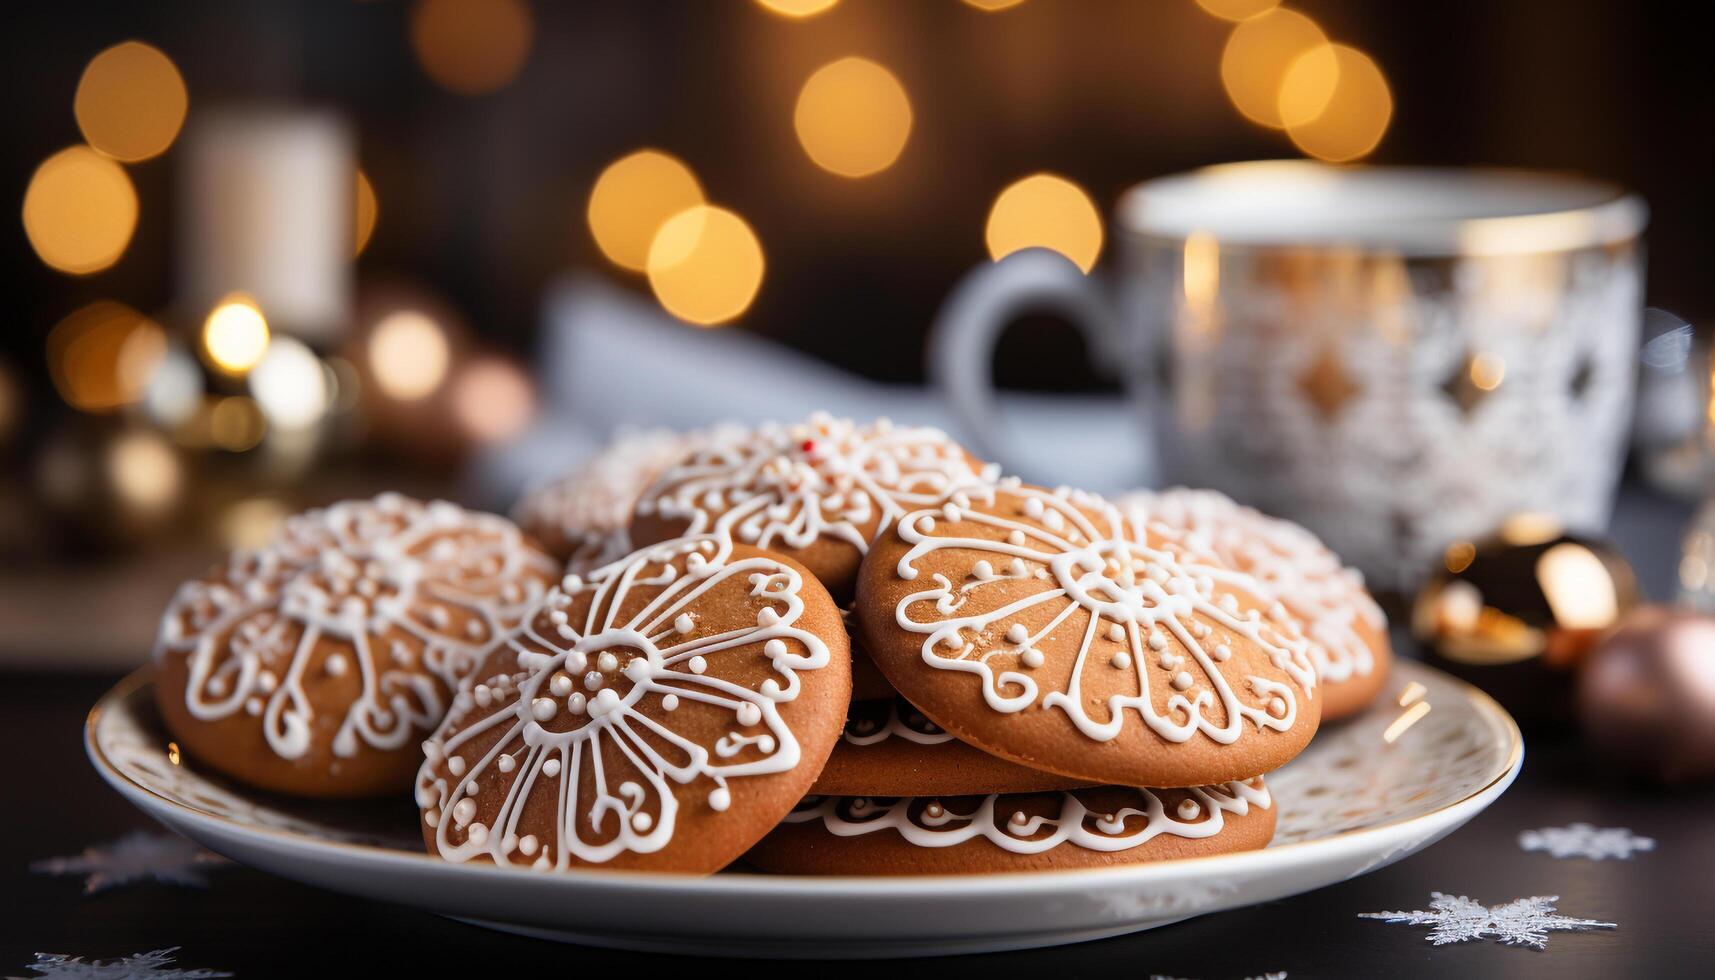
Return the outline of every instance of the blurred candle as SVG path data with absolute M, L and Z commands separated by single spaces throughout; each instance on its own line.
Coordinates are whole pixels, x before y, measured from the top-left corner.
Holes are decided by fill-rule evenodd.
M 192 309 L 209 310 L 231 293 L 249 296 L 274 328 L 317 342 L 333 342 L 347 323 L 353 246 L 355 157 L 350 131 L 338 116 L 321 111 L 265 107 L 204 114 L 194 119 L 186 138 L 180 173 L 183 240 L 180 275 L 182 298 Z

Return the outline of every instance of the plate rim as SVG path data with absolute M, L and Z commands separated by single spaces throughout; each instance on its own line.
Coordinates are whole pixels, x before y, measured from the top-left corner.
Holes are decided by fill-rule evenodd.
M 104 710 L 131 697 L 152 681 L 156 666 L 150 662 L 127 674 L 101 695 L 86 716 L 83 733 L 86 753 L 101 779 L 153 819 L 162 808 L 179 820 L 209 829 L 221 836 L 256 836 L 277 846 L 312 849 L 332 860 L 344 852 L 357 862 L 419 870 L 431 869 L 498 880 L 558 880 L 596 889 L 696 892 L 710 896 L 758 894 L 787 898 L 882 897 L 908 888 L 916 894 L 952 897 L 991 892 L 997 881 L 1049 889 L 1107 883 L 1121 885 L 1135 878 L 1170 878 L 1207 871 L 1238 871 L 1257 861 L 1302 865 L 1366 844 L 1370 839 L 1395 835 L 1414 824 L 1429 822 L 1428 835 L 1461 825 L 1470 818 L 1456 819 L 1468 809 L 1482 810 L 1510 786 L 1522 768 L 1525 751 L 1523 735 L 1515 719 L 1496 700 L 1478 687 L 1417 660 L 1400 660 L 1395 666 L 1424 671 L 1455 686 L 1487 719 L 1498 724 L 1507 742 L 1506 760 L 1491 779 L 1464 796 L 1428 812 L 1318 838 L 1243 851 L 1123 865 L 1057 870 L 1023 870 L 965 874 L 876 875 L 790 875 L 740 871 L 703 875 L 674 872 L 580 868 L 547 875 L 529 868 L 446 862 L 430 854 L 321 838 L 276 828 L 246 823 L 197 809 L 163 795 L 127 775 L 102 751 L 95 734 Z

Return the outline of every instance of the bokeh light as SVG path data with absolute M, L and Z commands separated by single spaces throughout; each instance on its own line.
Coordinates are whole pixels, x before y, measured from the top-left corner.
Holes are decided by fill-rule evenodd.
M 525 372 L 512 362 L 496 357 L 487 357 L 472 361 L 460 371 L 452 387 L 452 411 L 457 422 L 475 441 L 489 443 L 500 442 L 513 438 L 523 431 L 534 416 L 536 401 L 531 383 Z
M 134 516 L 155 517 L 171 509 L 179 497 L 183 479 L 180 462 L 174 448 L 156 432 L 138 429 L 125 432 L 108 445 L 106 461 L 108 479 L 120 504 Z
M 188 94 L 181 75 L 169 57 L 152 45 L 132 40 L 107 48 L 90 61 L 79 80 L 74 100 L 74 114 L 85 139 L 94 149 L 121 161 L 136 162 L 164 153 L 178 135 L 187 114 Z
M 88 412 L 107 412 L 138 401 L 168 352 L 165 332 L 156 324 L 122 302 L 99 301 L 79 309 L 62 320 L 50 331 L 45 344 L 50 378 L 63 400 L 74 408 Z
M 726 322 L 745 312 L 760 288 L 765 266 L 761 245 L 750 227 L 737 214 L 719 207 L 700 205 L 677 214 L 663 225 L 651 245 L 646 272 L 653 292 L 662 306 L 675 316 L 690 323 L 707 326 Z
M 147 417 L 159 425 L 171 429 L 179 428 L 191 419 L 201 403 L 205 389 L 203 374 L 192 354 L 179 344 L 170 341 L 162 361 L 149 378 L 142 396 L 141 403 Z
M 212 368 L 230 375 L 241 376 L 253 369 L 264 357 L 270 344 L 270 331 L 262 312 L 251 299 L 239 293 L 223 299 L 209 314 L 202 329 L 202 353 Z
M 228 396 L 216 400 L 209 411 L 208 424 L 208 436 L 214 446 L 235 453 L 246 452 L 260 444 L 267 432 L 267 420 L 260 407 L 253 399 L 243 396 Z
M 1243 21 L 1275 9 L 1281 0 L 1197 0 L 1198 6 L 1211 15 L 1231 21 Z
M 1088 273 L 1100 255 L 1104 237 L 1100 215 L 1088 194 L 1076 184 L 1056 174 L 1039 173 L 1024 178 L 1010 185 L 999 194 L 990 210 L 985 237 L 990 256 L 997 260 L 1023 248 L 1040 247 L 1059 252 Z
M 355 224 L 354 247 L 353 253 L 354 257 L 361 254 L 370 242 L 376 227 L 379 213 L 378 200 L 371 182 L 365 173 L 360 169 L 356 173 L 354 204 Z
M 413 401 L 424 398 L 439 388 L 445 379 L 451 358 L 450 343 L 442 326 L 427 314 L 414 310 L 401 310 L 388 314 L 376 323 L 368 337 L 367 350 L 370 370 L 381 394 L 402 401 Z
M 885 67 L 864 58 L 846 57 L 819 68 L 804 84 L 795 106 L 794 125 L 802 147 L 817 165 L 840 176 L 862 177 L 885 170 L 896 161 L 906 145 L 912 126 L 912 111 L 906 92 L 897 78 Z
M 1022 4 L 1025 0 L 962 0 L 966 5 L 988 12 L 995 12 L 1005 10 Z
M 121 257 L 131 238 L 138 220 L 138 199 L 130 178 L 119 164 L 82 145 L 64 149 L 45 160 L 34 172 L 26 190 L 22 212 L 24 228 L 36 254 L 51 267 L 70 274 L 85 275 L 106 269 Z
M 1471 358 L 1468 372 L 1472 385 L 1484 391 L 1492 391 L 1504 381 L 1506 366 L 1504 360 L 1498 355 L 1491 352 L 1483 352 Z
M 1222 81 L 1229 98 L 1242 114 L 1253 121 L 1272 128 L 1283 128 L 1280 105 L 1284 79 L 1289 69 L 1300 56 L 1329 43 L 1326 35 L 1310 18 L 1294 10 L 1278 7 L 1238 23 L 1233 29 L 1223 51 L 1220 68 Z
M 704 202 L 703 192 L 693 172 L 679 159 L 655 149 L 638 150 L 608 165 L 596 180 L 587 205 L 587 220 L 592 235 L 603 254 L 620 267 L 641 272 L 647 267 L 649 250 L 657 232 L 670 217 Z
M 521 0 L 418 0 L 411 17 L 411 39 L 418 60 L 425 73 L 444 88 L 464 95 L 480 95 L 500 90 L 516 78 L 527 60 L 534 35 L 534 20 L 529 7 Z
M 326 412 L 330 398 L 327 372 L 319 359 L 306 345 L 288 336 L 271 340 L 266 354 L 249 374 L 248 383 L 253 396 L 273 427 L 289 431 L 307 429 L 318 423 Z
M 757 0 L 759 5 L 775 13 L 794 19 L 802 19 L 812 17 L 828 11 L 836 5 L 839 0 Z
M 1319 110 L 1306 118 L 1288 120 L 1287 132 L 1295 145 L 1305 154 L 1327 162 L 1349 162 L 1371 154 L 1386 133 L 1392 117 L 1393 103 L 1390 87 L 1378 65 L 1367 55 L 1347 45 L 1333 44 L 1314 49 L 1297 58 L 1283 80 L 1279 106 L 1294 109 L 1299 117 L 1321 97 Z
M 236 501 L 225 508 L 218 520 L 218 531 L 222 544 L 229 549 L 255 549 L 267 545 L 274 537 L 289 515 L 287 505 L 277 498 L 261 496 Z

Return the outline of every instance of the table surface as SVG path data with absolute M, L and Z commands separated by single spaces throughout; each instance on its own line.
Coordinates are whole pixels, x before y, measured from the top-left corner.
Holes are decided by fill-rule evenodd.
M 1380 871 L 1315 892 L 1125 937 L 1067 947 L 936 961 L 931 968 L 1034 974 L 1239 978 L 1283 971 L 1294 977 L 1705 976 L 1715 972 L 1715 790 L 1667 791 L 1639 785 L 1591 760 L 1574 737 L 1530 737 L 1522 775 L 1504 797 L 1464 828 L 1425 851 Z M 0 848 L 0 885 L 10 907 L 0 932 L 0 976 L 22 975 L 37 951 L 106 959 L 177 945 L 180 967 L 217 969 L 248 977 L 391 971 L 425 976 L 467 966 L 493 977 L 544 965 L 680 967 L 692 961 L 559 945 L 500 934 L 416 911 L 332 894 L 233 865 L 211 867 L 206 889 L 143 882 L 85 897 L 80 878 L 33 873 L 28 866 L 153 825 L 103 784 L 83 758 L 80 730 L 84 714 L 116 676 L 33 672 L 0 675 L 0 744 L 11 745 Z M 1561 914 L 1618 922 L 1613 931 L 1551 933 L 1546 952 L 1483 941 L 1434 948 L 1426 941 L 1427 929 L 1360 919 L 1359 912 L 1425 908 L 1432 891 L 1465 894 L 1492 905 L 1531 895 L 1559 895 Z M 1670 586 L 1673 544 L 1686 515 L 1684 506 L 1630 492 L 1614 529 L 1650 594 L 1661 598 Z M 1621 860 L 1560 859 L 1519 849 L 1520 831 L 1583 821 L 1601 827 L 1627 827 L 1658 842 L 1655 850 Z M 823 964 L 816 972 L 854 970 L 850 964 Z M 910 969 L 859 963 L 855 970 Z

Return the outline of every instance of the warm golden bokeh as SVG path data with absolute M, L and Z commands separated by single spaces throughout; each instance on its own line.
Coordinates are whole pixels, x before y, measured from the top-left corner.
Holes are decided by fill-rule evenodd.
M 523 370 L 511 362 L 498 357 L 487 357 L 470 362 L 459 373 L 452 386 L 452 411 L 459 424 L 472 439 L 479 442 L 501 442 L 515 437 L 527 427 L 535 412 L 535 395 L 529 379 Z
M 1335 43 L 1324 50 L 1314 50 L 1297 60 L 1288 74 L 1282 95 L 1296 88 L 1318 89 L 1330 73 L 1336 80 L 1320 112 L 1308 120 L 1291 124 L 1287 131 L 1294 144 L 1307 155 L 1328 162 L 1349 162 L 1366 156 L 1379 145 L 1392 119 L 1393 103 L 1390 88 L 1378 65 L 1362 51 Z
M 213 402 L 208 413 L 208 436 L 213 446 L 236 453 L 249 451 L 261 443 L 267 432 L 267 421 L 261 409 L 253 399 L 243 396 L 227 396 Z
M 862 57 L 846 57 L 819 68 L 804 84 L 795 107 L 794 126 L 803 149 L 818 166 L 845 177 L 863 177 L 885 170 L 897 160 L 906 145 L 912 126 L 912 109 L 906 93 L 898 79 L 885 67 Z
M 759 5 L 775 13 L 794 19 L 804 19 L 826 12 L 837 4 L 838 0 L 756 0 Z
M 604 255 L 620 267 L 641 272 L 647 267 L 650 246 L 662 225 L 674 215 L 704 202 L 704 196 L 696 177 L 682 161 L 657 149 L 638 150 L 610 164 L 598 177 L 591 192 L 586 213 L 591 234 Z
M 1297 56 L 1283 76 L 1277 101 L 1278 114 L 1282 125 L 1288 129 L 1310 123 L 1324 113 L 1340 81 L 1340 59 L 1333 44 L 1321 44 Z
M 1222 81 L 1229 98 L 1242 114 L 1253 121 L 1272 128 L 1284 128 L 1280 113 L 1280 98 L 1287 71 L 1302 54 L 1328 44 L 1327 36 L 1308 16 L 1290 9 L 1276 8 L 1236 24 L 1223 50 L 1220 69 Z
M 108 446 L 106 463 L 108 479 L 119 504 L 134 517 L 156 517 L 171 509 L 178 499 L 183 481 L 182 468 L 176 452 L 166 439 L 152 431 L 139 429 L 124 432 Z
M 446 89 L 465 95 L 489 94 L 506 86 L 518 76 L 528 57 L 534 36 L 534 18 L 524 0 L 418 0 L 411 17 L 411 41 L 420 65 L 431 78 Z
M 378 221 L 379 212 L 378 201 L 371 182 L 360 168 L 356 173 L 356 180 L 354 202 L 355 228 L 353 257 L 362 254 L 373 235 Z
M 1025 0 L 962 0 L 969 6 L 988 12 L 995 12 L 1005 10 L 1022 4 Z
M 156 324 L 122 302 L 100 301 L 81 308 L 60 321 L 50 332 L 45 345 L 50 378 L 63 400 L 73 408 L 89 412 L 106 412 L 136 402 L 167 353 L 166 333 Z
M 43 162 L 33 174 L 25 193 L 22 218 L 28 240 L 41 260 L 58 271 L 80 275 L 106 270 L 121 257 L 136 227 L 140 205 L 131 180 L 120 165 L 81 144 L 60 151 Z
M 1274 9 L 1279 6 L 1280 0 L 1197 0 L 1198 6 L 1211 15 L 1235 22 L 1249 19 Z
M 311 428 L 321 421 L 328 407 L 330 395 L 327 373 L 322 363 L 308 346 L 291 337 L 276 337 L 269 343 L 267 353 L 249 374 L 247 381 L 252 395 L 271 425 L 279 429 L 293 431 Z
M 414 401 L 425 397 L 439 388 L 446 376 L 451 359 L 450 345 L 445 329 L 427 314 L 414 310 L 401 310 L 388 315 L 375 324 L 368 338 L 367 349 L 370 370 L 382 395 L 402 401 Z
M 270 330 L 260 309 L 249 297 L 235 294 L 222 300 L 209 314 L 204 323 L 201 338 L 201 349 L 205 360 L 216 370 L 233 376 L 242 376 L 260 363 L 268 350 L 270 339 Z
M 139 41 L 125 41 L 101 52 L 88 63 L 80 79 L 74 99 L 74 114 L 86 141 L 103 154 L 127 162 L 145 160 L 164 152 L 173 142 L 185 121 L 189 97 L 183 79 L 170 58 L 157 48 Z
M 1039 173 L 1024 178 L 1010 185 L 999 194 L 990 210 L 985 237 L 990 256 L 996 260 L 1021 249 L 1035 247 L 1051 249 L 1065 256 L 1087 273 L 1100 255 L 1104 237 L 1100 214 L 1088 194 L 1076 184 L 1056 174 Z
M 739 316 L 749 307 L 760 287 L 765 267 L 763 252 L 754 233 L 741 217 L 723 208 L 700 205 L 677 214 L 662 226 L 650 248 L 647 270 L 650 285 L 661 306 L 678 318 L 702 326 L 720 324 Z

